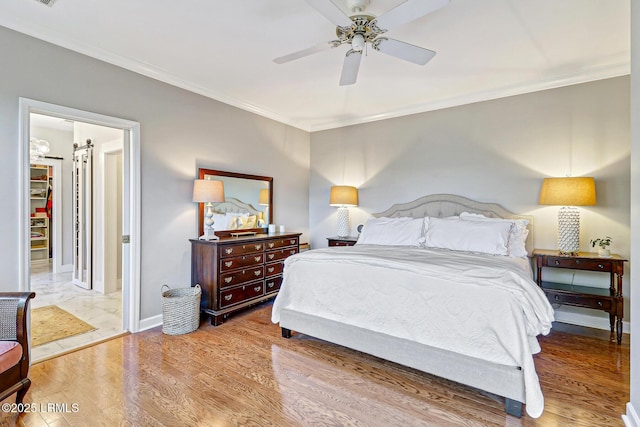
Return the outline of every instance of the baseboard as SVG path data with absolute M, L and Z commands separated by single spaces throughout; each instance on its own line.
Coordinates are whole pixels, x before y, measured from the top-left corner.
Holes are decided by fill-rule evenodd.
M 58 273 L 69 272 L 73 271 L 73 265 L 71 264 L 64 264 L 66 265 L 61 265 L 59 271 L 58 269 Z
M 607 318 L 591 316 L 579 313 L 561 311 L 555 310 L 555 320 L 559 322 L 598 329 L 606 330 L 610 330 L 609 319 Z M 623 321 L 623 332 L 629 334 L 631 333 L 630 326 L 630 322 L 627 321 Z
M 622 416 L 622 420 L 624 421 L 626 427 L 640 427 L 640 418 L 634 408 L 630 401 L 626 404 L 627 414 Z
M 163 321 L 162 314 L 150 317 L 143 319 L 140 320 L 140 323 L 138 332 L 157 327 L 162 325 Z

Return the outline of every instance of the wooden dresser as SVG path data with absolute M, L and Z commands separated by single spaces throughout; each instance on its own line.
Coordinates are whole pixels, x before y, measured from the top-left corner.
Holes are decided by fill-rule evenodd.
M 276 296 L 281 284 L 284 260 L 288 257 L 299 252 L 299 237 L 302 233 L 279 233 L 275 234 L 258 234 L 253 236 L 231 237 L 222 237 L 216 241 L 208 241 L 191 239 L 191 286 L 200 285 L 202 289 L 201 310 L 209 316 L 212 325 L 216 326 L 222 323 L 231 313 Z

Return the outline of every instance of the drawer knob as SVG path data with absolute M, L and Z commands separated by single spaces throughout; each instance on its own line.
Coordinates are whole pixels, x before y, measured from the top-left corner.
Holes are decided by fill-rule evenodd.
M 271 273 L 276 269 L 273 267 L 269 267 L 268 270 L 269 273 Z
M 559 260 L 555 260 L 555 265 L 559 265 Z
M 233 261 L 227 261 L 226 263 L 225 261 L 225 266 L 227 267 L 231 267 L 233 265 Z
M 261 260 L 261 256 L 257 256 L 253 259 L 257 262 L 259 262 Z
M 268 284 L 267 282 L 267 287 L 269 288 L 273 288 L 274 286 L 274 282 L 269 282 Z
M 233 248 L 229 248 L 225 249 L 226 254 L 232 254 L 233 252 Z
M 554 298 L 557 302 L 559 299 L 560 299 L 558 295 L 555 295 Z
M 580 264 L 580 260 L 576 260 L 575 262 L 576 264 Z
M 290 240 L 290 244 L 292 244 L 292 245 L 296 243 L 295 239 L 291 239 L 293 240 Z
M 273 259 L 275 255 L 274 254 L 270 254 L 268 255 L 269 259 Z
M 269 248 L 273 248 L 275 244 L 272 242 L 270 243 L 269 244 Z
M 258 244 L 259 245 L 255 245 L 255 249 L 258 250 L 262 249 L 262 246 Z
M 261 275 L 261 271 L 259 270 L 255 271 L 254 270 L 254 274 L 256 277 Z
M 599 263 L 598 268 L 603 269 L 604 269 L 604 267 L 601 263 L 600 265 Z
M 602 306 L 603 305 L 602 301 L 599 301 L 597 302 L 598 306 Z
M 257 292 L 259 292 L 261 290 L 261 286 L 256 286 L 258 287 L 254 287 L 254 291 Z
M 233 276 L 228 276 L 230 277 L 225 277 L 224 279 L 225 283 L 231 283 L 232 279 L 233 281 Z
M 232 294 L 229 294 L 224 296 L 225 301 L 230 301 L 232 298 Z

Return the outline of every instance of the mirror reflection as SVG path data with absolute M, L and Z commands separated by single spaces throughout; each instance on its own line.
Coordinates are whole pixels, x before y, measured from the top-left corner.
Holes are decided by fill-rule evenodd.
M 272 192 L 272 186 L 273 178 L 200 168 L 199 173 L 199 179 L 209 179 L 222 181 L 224 186 L 225 202 L 213 203 L 214 219 L 214 231 L 254 230 L 262 232 L 273 221 Z M 199 229 L 202 234 L 202 222 L 204 211 L 204 205 L 202 202 L 199 207 Z

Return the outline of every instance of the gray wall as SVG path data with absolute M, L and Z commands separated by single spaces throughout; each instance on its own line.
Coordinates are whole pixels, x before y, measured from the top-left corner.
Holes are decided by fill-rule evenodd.
M 350 209 L 352 226 L 365 222 L 371 213 L 383 211 L 395 203 L 410 201 L 427 194 L 452 193 L 487 202 L 496 202 L 517 213 L 535 215 L 534 247 L 556 249 L 558 207 L 537 205 L 541 183 L 545 176 L 595 176 L 598 204 L 592 207 L 581 207 L 581 250 L 590 250 L 589 240 L 601 236 L 613 237 L 612 251 L 626 257 L 630 255 L 630 218 L 629 209 L 630 179 L 629 76 L 588 83 L 359 125 L 313 133 L 311 139 L 310 221 L 313 247 L 326 246 L 326 237 L 336 235 L 337 211 L 328 204 L 331 185 L 353 185 L 359 188 L 360 207 Z M 607 313 L 562 307 L 562 320 L 608 328 Z M 575 278 L 595 286 L 608 287 L 608 278 L 584 273 Z M 558 280 L 572 281 L 572 275 L 559 273 Z M 628 275 L 624 284 L 624 294 L 629 295 Z
M 135 121 L 141 122 L 141 318 L 147 318 L 161 314 L 160 287 L 165 283 L 171 286 L 187 286 L 190 282 L 190 248 L 188 239 L 197 236 L 197 206 L 191 200 L 193 180 L 199 167 L 247 173 L 274 177 L 274 216 L 277 223 L 286 225 L 288 230 L 306 232 L 302 240 L 307 240 L 310 137 L 308 133 L 73 52 L 0 27 L 0 56 L 3 60 L 0 76 L 0 177 L 2 184 L 0 198 L 4 202 L 0 214 L 0 272 L 0 290 L 17 290 L 19 269 L 18 256 L 19 157 L 19 96 Z

